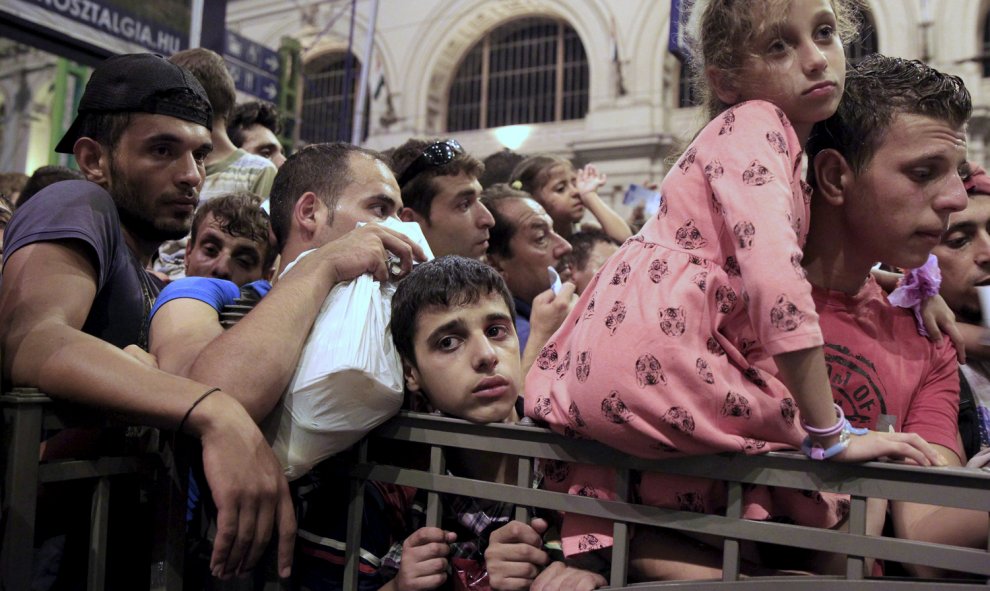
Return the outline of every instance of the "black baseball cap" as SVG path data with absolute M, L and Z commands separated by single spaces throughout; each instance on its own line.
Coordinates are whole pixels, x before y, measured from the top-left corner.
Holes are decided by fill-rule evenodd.
M 115 55 L 102 63 L 93 71 L 79 104 L 76 118 L 54 150 L 60 153 L 72 153 L 74 144 L 83 134 L 84 115 L 94 113 L 132 112 L 167 115 L 205 126 L 212 131 L 212 111 L 208 97 L 201 84 L 189 71 L 157 54 L 147 53 Z M 196 108 L 170 100 L 175 91 L 183 91 L 201 98 L 205 108 Z

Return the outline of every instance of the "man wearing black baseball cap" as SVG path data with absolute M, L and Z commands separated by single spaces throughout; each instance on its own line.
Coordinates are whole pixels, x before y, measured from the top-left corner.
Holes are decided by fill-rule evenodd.
M 295 525 L 291 502 L 281 468 L 251 417 L 232 396 L 208 385 L 167 374 L 123 351 L 146 345 L 146 318 L 159 286 L 145 270 L 161 242 L 187 234 L 204 176 L 204 162 L 210 151 L 211 106 L 202 87 L 189 72 L 151 53 L 114 56 L 95 69 L 79 104 L 79 113 L 55 151 L 73 154 L 86 180 L 59 182 L 41 191 L 14 216 L 7 230 L 0 293 L 0 337 L 5 385 L 38 387 L 53 398 L 96 406 L 111 413 L 165 429 L 178 429 L 201 440 L 205 473 L 219 511 L 218 528 L 211 567 L 214 574 L 225 577 L 251 569 L 266 546 L 274 526 L 279 531 L 279 574 L 288 576 Z

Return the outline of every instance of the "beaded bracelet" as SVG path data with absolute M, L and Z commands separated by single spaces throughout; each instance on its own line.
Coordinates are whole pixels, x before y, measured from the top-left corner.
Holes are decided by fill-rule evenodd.
M 214 392 L 222 390 L 218 387 L 215 387 L 208 390 L 192 403 L 177 427 L 176 432 L 181 432 L 186 422 L 190 416 L 194 408 L 202 402 L 207 397 Z
M 867 433 L 869 429 L 852 427 L 850 423 L 843 417 L 841 420 L 841 428 L 839 441 L 828 448 L 824 448 L 817 442 L 813 442 L 810 436 L 806 437 L 802 443 L 801 448 L 802 452 L 808 457 L 813 460 L 825 460 L 833 457 L 848 448 L 852 434 L 853 435 L 861 436 Z
M 832 426 L 825 428 L 818 428 L 812 427 L 805 422 L 802 417 L 801 425 L 809 435 L 821 438 L 826 437 L 830 437 L 840 433 L 848 423 L 845 418 L 844 413 L 839 405 L 834 403 L 833 405 L 836 412 L 837 422 Z

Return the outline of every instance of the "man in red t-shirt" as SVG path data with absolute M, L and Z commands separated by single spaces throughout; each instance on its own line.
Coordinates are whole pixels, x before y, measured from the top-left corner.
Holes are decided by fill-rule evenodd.
M 945 230 L 949 214 L 967 207 L 961 172 L 966 169 L 966 124 L 971 112 L 970 96 L 959 78 L 942 74 L 920 63 L 872 55 L 847 74 L 845 94 L 836 115 L 816 126 L 808 145 L 814 188 L 811 223 L 803 261 L 813 292 L 824 338 L 826 359 L 834 396 L 853 426 L 916 433 L 935 446 L 949 466 L 963 465 L 957 422 L 959 385 L 955 349 L 947 339 L 935 344 L 920 335 L 912 311 L 892 306 L 870 273 L 877 261 L 904 268 L 922 267 Z M 897 537 L 984 548 L 987 538 L 987 513 L 893 501 L 890 509 Z M 916 575 L 939 576 L 932 568 L 911 567 Z

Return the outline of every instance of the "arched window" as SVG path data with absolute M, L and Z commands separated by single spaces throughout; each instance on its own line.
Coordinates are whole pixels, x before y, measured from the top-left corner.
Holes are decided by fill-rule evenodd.
M 848 62 L 854 64 L 861 59 L 869 55 L 877 53 L 878 49 L 876 32 L 874 20 L 870 11 L 857 7 L 859 27 L 859 33 L 856 39 L 852 42 L 846 45 L 845 51 Z
M 318 57 L 306 63 L 303 69 L 304 78 L 300 127 L 300 139 L 303 144 L 338 141 L 351 141 L 357 85 L 360 79 L 361 63 L 353 57 L 349 81 L 347 74 L 346 53 L 333 53 Z M 368 111 L 369 101 L 366 100 L 362 139 L 368 136 Z
M 466 54 L 457 70 L 448 95 L 447 131 L 455 131 L 488 128 L 516 124 L 549 122 L 583 118 L 587 112 L 589 79 L 587 57 L 581 40 L 573 29 L 564 22 L 542 17 L 531 17 L 512 21 L 490 32 Z

